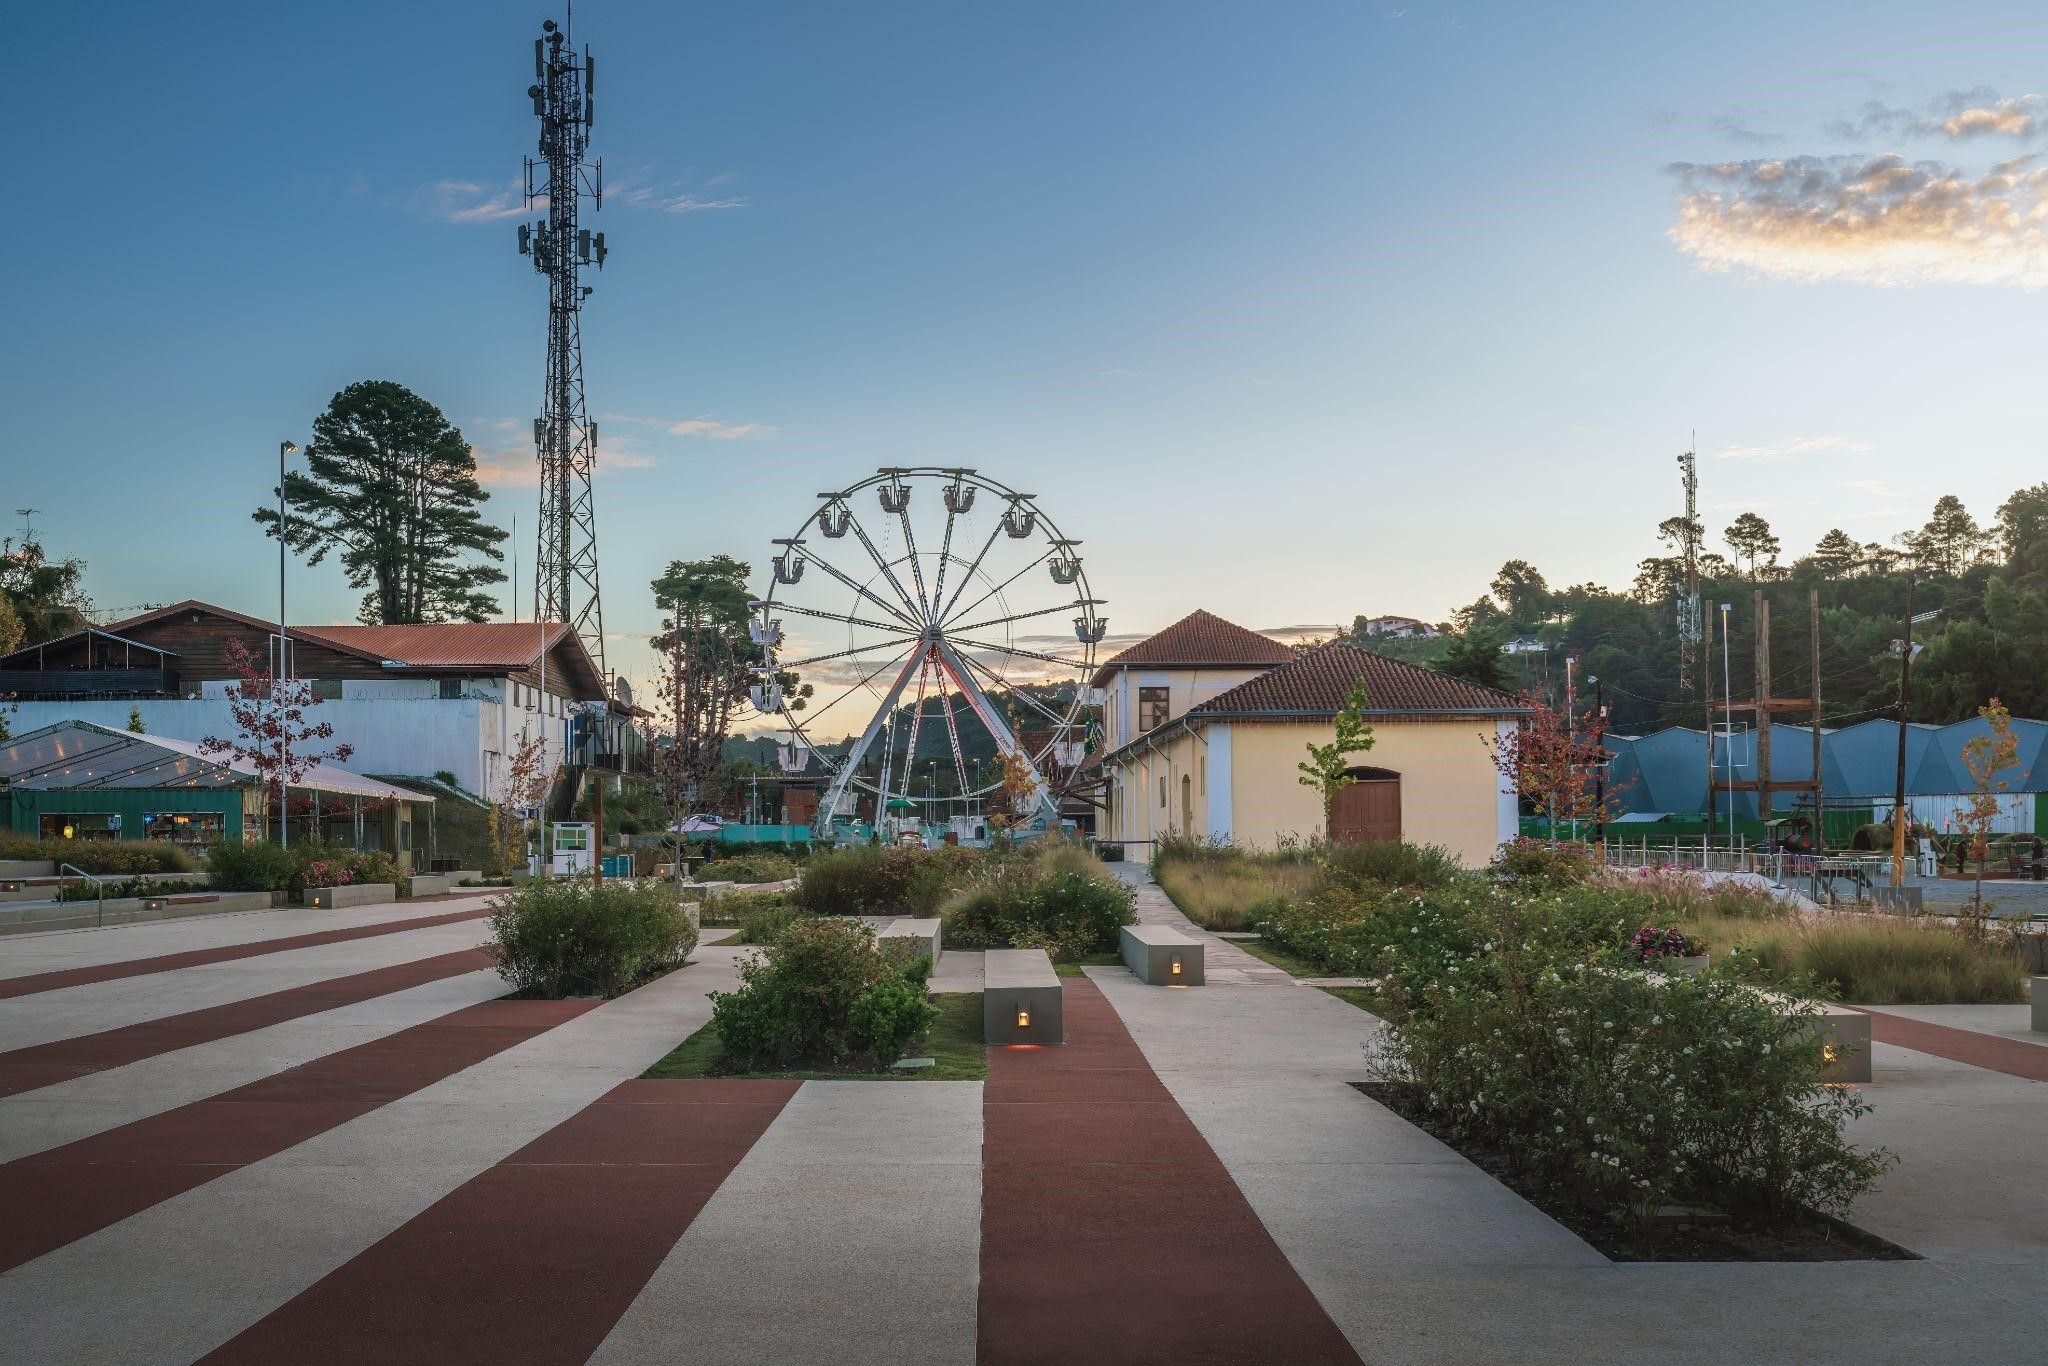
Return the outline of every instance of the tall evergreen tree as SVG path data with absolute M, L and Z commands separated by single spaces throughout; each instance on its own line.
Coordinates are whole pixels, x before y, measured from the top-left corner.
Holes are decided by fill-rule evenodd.
M 1855 540 L 1839 528 L 1828 530 L 1815 546 L 1811 559 L 1825 576 L 1834 577 L 1851 568 L 1861 558 L 1861 548 Z
M 1781 547 L 1780 539 L 1773 533 L 1769 523 L 1754 511 L 1745 511 L 1737 517 L 1724 533 L 1724 538 L 1739 559 L 1747 559 L 1750 578 L 1754 579 L 1757 575 L 1759 563 L 1774 564 Z
M 499 546 L 507 533 L 483 520 L 479 508 L 490 497 L 477 481 L 474 451 L 435 405 L 391 381 L 362 381 L 339 392 L 314 424 L 305 473 L 286 473 L 289 521 L 288 544 L 315 566 L 336 550 L 351 587 L 367 588 L 359 615 L 366 624 L 396 624 L 453 620 L 482 621 L 497 614 L 498 602 L 483 589 L 504 580 Z M 252 517 L 276 536 L 278 518 L 275 506 L 256 509 Z

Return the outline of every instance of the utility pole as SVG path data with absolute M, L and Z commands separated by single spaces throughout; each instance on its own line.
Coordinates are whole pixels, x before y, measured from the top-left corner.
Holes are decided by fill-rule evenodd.
M 1755 659 L 1754 663 L 1756 708 L 1756 790 L 1759 822 L 1769 823 L 1773 815 L 1771 791 L 1771 726 L 1770 601 L 1761 587 L 1753 590 L 1755 621 Z
M 1735 845 L 1734 759 L 1732 747 L 1732 678 L 1730 660 L 1730 618 L 1731 604 L 1723 602 L 1720 606 L 1722 621 L 1724 689 L 1724 722 L 1730 741 L 1728 790 L 1728 837 L 1731 860 Z
M 1910 671 L 1914 652 L 1912 640 L 1914 589 L 1918 566 L 1911 566 L 1908 571 L 1905 630 L 1900 651 L 1901 672 L 1899 685 L 1897 749 L 1896 753 L 1895 796 L 1891 886 L 1898 889 L 1904 885 L 1908 820 L 1906 811 L 1907 757 L 1907 730 L 1910 694 Z
M 1604 747 L 1607 712 L 1604 701 L 1604 684 L 1596 675 L 1592 680 L 1595 690 L 1596 707 L 1594 720 L 1595 730 L 1595 750 L 1594 754 L 1596 791 L 1595 821 L 1596 825 L 1596 858 L 1601 865 L 1605 866 L 1605 807 L 1608 755 Z
M 605 235 L 578 226 L 579 206 L 586 197 L 602 209 L 602 162 L 584 163 L 594 116 L 594 60 L 586 49 L 579 59 L 567 35 L 548 19 L 534 49 L 536 83 L 527 91 L 540 122 L 540 162 L 526 158 L 526 207 L 546 201 L 546 219 L 518 226 L 519 249 L 549 281 L 547 372 L 541 416 L 533 423 L 540 468 L 539 550 L 535 577 L 535 621 L 565 621 L 581 640 L 602 678 L 607 678 L 591 478 L 598 433 L 587 412 L 580 334 L 580 308 L 592 290 L 580 282 L 580 267 L 594 263 L 601 271 L 607 254 Z
M 1825 853 L 1823 748 L 1822 743 L 1822 696 L 1819 592 L 1817 585 L 1809 588 L 1811 652 L 1812 656 L 1812 756 L 1813 846 L 1816 854 Z

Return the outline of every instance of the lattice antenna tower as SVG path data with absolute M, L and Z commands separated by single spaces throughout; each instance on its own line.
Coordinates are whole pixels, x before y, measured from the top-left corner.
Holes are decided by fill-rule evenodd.
M 1678 456 L 1685 496 L 1684 533 L 1682 537 L 1683 579 L 1676 602 L 1676 620 L 1679 645 L 1680 685 L 1683 690 L 1694 687 L 1700 667 L 1703 631 L 1701 600 L 1699 588 L 1699 550 L 1701 535 L 1697 511 L 1697 475 L 1696 452 L 1690 450 Z
M 549 19 L 534 46 L 536 83 L 527 91 L 540 122 L 539 159 L 526 158 L 525 206 L 545 205 L 545 219 L 518 227 L 519 249 L 548 281 L 549 309 L 546 381 L 541 416 L 535 420 L 534 433 L 540 467 L 540 510 L 535 585 L 535 620 L 570 623 L 605 679 L 606 673 L 592 477 L 599 433 L 588 417 L 580 333 L 581 308 L 593 290 L 579 279 L 584 265 L 603 266 L 607 253 L 605 236 L 578 225 L 580 205 L 587 198 L 595 212 L 602 204 L 602 161 L 585 162 L 594 115 L 594 59 L 586 48 L 579 58 L 568 35 Z

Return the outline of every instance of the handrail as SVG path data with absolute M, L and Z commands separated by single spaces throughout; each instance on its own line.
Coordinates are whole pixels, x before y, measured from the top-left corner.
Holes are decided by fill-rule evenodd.
M 97 927 L 104 927 L 105 878 L 89 873 L 82 869 L 68 863 L 61 863 L 58 870 L 60 878 L 68 871 L 94 884 L 97 895 Z

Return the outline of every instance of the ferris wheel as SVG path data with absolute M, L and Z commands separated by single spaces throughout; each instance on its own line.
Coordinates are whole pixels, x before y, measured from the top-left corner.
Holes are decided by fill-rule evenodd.
M 1031 496 L 965 468 L 887 467 L 845 489 L 819 494 L 820 503 L 791 536 L 777 539 L 768 591 L 752 603 L 751 639 L 762 649 L 751 698 L 756 711 L 780 717 L 788 736 L 780 757 L 784 770 L 830 773 L 814 826 L 824 836 L 848 799 L 871 793 L 877 820 L 910 812 L 929 819 L 985 800 L 1003 787 L 1007 768 L 1013 807 L 1029 807 L 1028 822 L 1057 825 L 1055 777 L 1080 763 L 1096 648 L 1107 631 L 1076 548 Z M 784 694 L 791 674 L 811 687 L 803 705 Z

